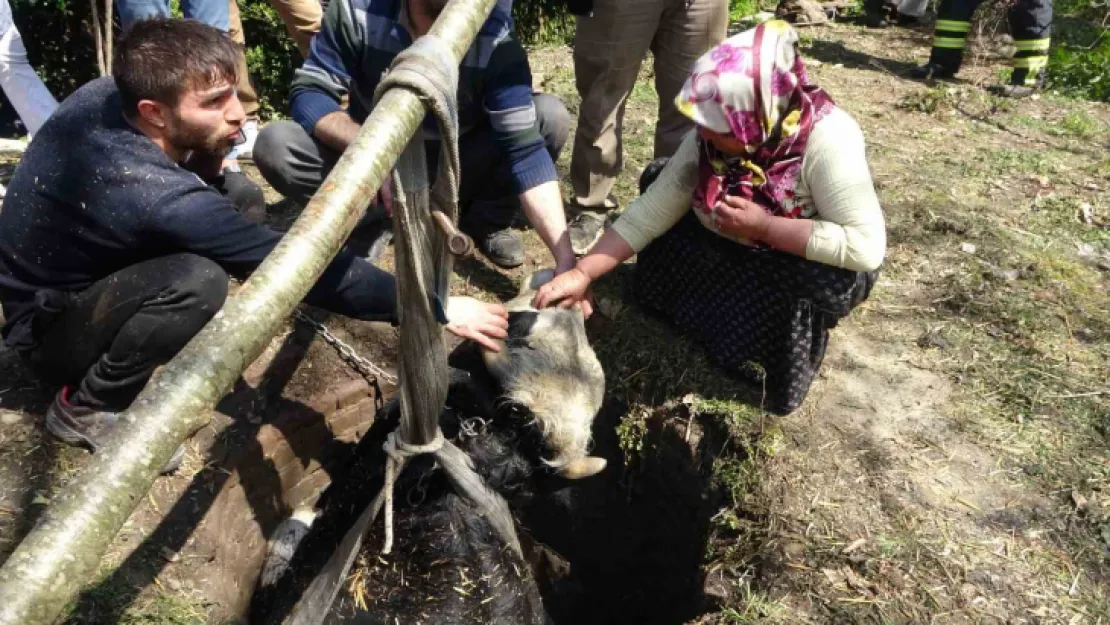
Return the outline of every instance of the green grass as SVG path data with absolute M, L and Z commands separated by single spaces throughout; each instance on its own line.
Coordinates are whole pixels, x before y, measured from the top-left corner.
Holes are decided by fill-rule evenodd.
M 730 22 L 736 21 L 743 17 L 759 12 L 761 9 L 761 4 L 760 0 L 729 0 L 729 16 Z
M 69 608 L 62 618 L 65 625 L 98 625 L 106 623 L 114 623 L 120 625 L 204 625 L 209 623 L 203 602 L 190 600 L 179 594 L 173 594 L 164 589 L 151 587 L 136 595 L 135 589 L 126 587 L 126 582 L 119 580 L 110 581 L 115 570 L 107 567 L 102 573 L 100 581 L 93 584 L 81 595 L 79 602 Z

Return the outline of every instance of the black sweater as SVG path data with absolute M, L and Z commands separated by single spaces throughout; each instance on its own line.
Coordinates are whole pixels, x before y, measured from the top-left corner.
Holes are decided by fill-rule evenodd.
M 247 220 L 226 198 L 168 157 L 156 144 L 124 120 L 118 91 L 111 77 L 92 81 L 67 98 L 35 136 L 9 184 L 0 214 L 0 298 L 7 321 L 2 333 L 9 345 L 26 348 L 35 344 L 29 327 L 39 291 L 78 292 L 119 270 L 142 261 L 174 253 L 189 252 L 214 260 L 233 276 L 242 277 L 253 271 L 281 239 L 282 234 Z M 395 283 L 392 276 L 344 249 L 326 270 L 305 301 L 341 314 L 368 320 L 395 320 Z

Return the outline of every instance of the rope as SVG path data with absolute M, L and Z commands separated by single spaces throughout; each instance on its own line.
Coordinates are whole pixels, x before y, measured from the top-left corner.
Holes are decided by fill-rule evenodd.
M 430 443 L 422 445 L 409 444 L 398 439 L 396 431 L 390 433 L 383 447 L 388 456 L 386 463 L 385 481 L 383 487 L 385 495 L 385 508 L 384 512 L 385 526 L 385 539 L 382 553 L 387 555 L 391 553 L 393 538 L 393 508 L 394 486 L 407 459 L 416 455 L 438 452 L 443 446 L 445 440 L 441 431 L 437 429 L 436 436 Z
M 517 556 L 523 558 L 512 515 L 503 497 L 486 486 L 467 455 L 445 439 L 439 429 L 439 417 L 446 403 L 449 377 L 441 319 L 437 312 L 446 309 L 454 260 L 447 241 L 433 221 L 432 211 L 441 211 L 450 224 L 457 224 L 460 162 L 458 147 L 458 69 L 450 46 L 438 38 L 426 34 L 397 56 L 375 92 L 375 106 L 389 89 L 402 88 L 418 96 L 437 123 L 440 147 L 439 168 L 434 185 L 429 189 L 424 145 L 425 129 L 418 130 L 397 161 L 391 178 L 400 333 L 399 390 L 402 423 L 383 446 L 387 456 L 383 488 L 351 527 L 321 573 L 311 583 L 288 622 L 292 625 L 316 625 L 325 617 L 362 544 L 362 539 L 385 503 L 385 554 L 392 549 L 392 503 L 394 486 L 408 458 L 425 453 L 432 454 L 457 493 L 468 501 L 490 524 L 493 530 Z

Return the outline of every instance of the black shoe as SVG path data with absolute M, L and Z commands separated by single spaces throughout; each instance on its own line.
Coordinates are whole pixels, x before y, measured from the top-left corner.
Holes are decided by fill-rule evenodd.
M 994 86 L 989 88 L 991 92 L 999 96 L 1015 99 L 1019 99 L 1028 98 L 1044 88 L 1044 74 L 1042 71 L 1031 85 L 1023 83 L 1017 84 L 1012 83 L 1007 85 Z
M 1040 89 L 1036 86 L 1031 86 L 1010 84 L 997 86 L 990 88 L 991 92 L 1002 97 L 1014 99 L 1020 99 L 1027 98 L 1035 94 Z
M 58 439 L 68 444 L 83 447 L 94 453 L 101 447 L 106 437 L 115 426 L 119 418 L 118 413 L 95 411 L 91 409 L 74 405 L 69 402 L 69 387 L 65 387 L 59 391 L 47 411 L 45 419 L 47 430 Z M 162 474 L 172 473 L 180 467 L 184 453 L 184 446 L 180 445 L 162 470 Z
M 500 227 L 486 224 L 474 223 L 469 223 L 462 226 L 462 231 L 472 238 L 477 248 L 492 262 L 501 268 L 510 269 L 520 266 L 524 261 L 524 245 L 519 233 L 510 227 Z
M 639 192 L 642 196 L 655 181 L 662 172 L 666 165 L 669 161 L 671 157 L 662 157 L 654 160 L 646 166 L 639 179 Z
M 605 227 L 606 213 L 582 209 L 568 224 L 568 232 L 573 252 L 577 255 L 585 255 L 600 238 Z
M 910 70 L 909 77 L 916 80 L 925 80 L 948 79 L 953 78 L 957 71 L 939 64 L 930 62 L 922 66 Z
M 920 22 L 920 17 L 915 16 L 899 14 L 897 18 L 897 25 L 903 27 L 909 28 L 916 27 Z

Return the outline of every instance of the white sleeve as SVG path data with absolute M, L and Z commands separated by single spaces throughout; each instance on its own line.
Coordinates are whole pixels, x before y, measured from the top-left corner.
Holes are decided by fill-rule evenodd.
M 676 224 L 689 210 L 698 175 L 698 159 L 696 133 L 691 131 L 685 137 L 676 152 L 647 192 L 633 200 L 612 227 L 637 253 Z
M 806 147 L 802 175 L 811 194 L 818 216 L 814 219 L 813 230 L 806 247 L 806 259 L 857 271 L 872 271 L 880 266 L 885 255 L 886 245 L 885 220 L 874 189 L 867 162 L 863 134 L 856 122 L 846 112 L 836 109 L 815 125 Z

